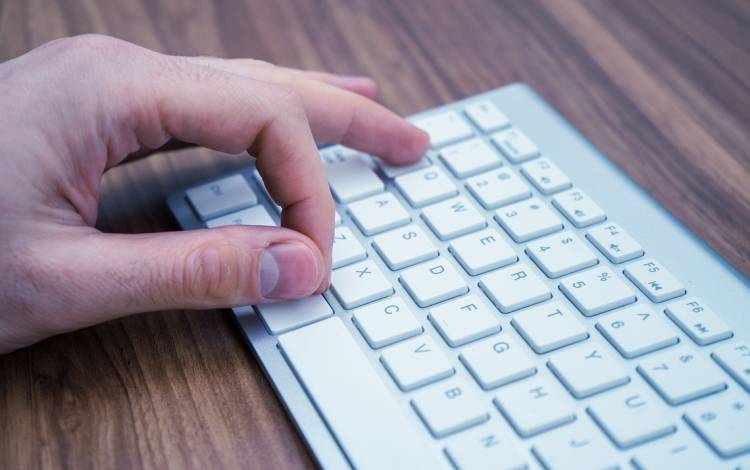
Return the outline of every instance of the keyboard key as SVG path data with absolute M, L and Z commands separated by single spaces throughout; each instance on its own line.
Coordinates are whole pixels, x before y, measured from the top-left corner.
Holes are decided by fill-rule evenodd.
M 277 214 L 280 214 L 282 210 L 281 206 L 276 203 L 275 202 L 265 186 L 264 180 L 263 179 L 256 167 L 253 171 L 253 177 L 256 181 L 260 187 L 266 197 L 271 203 L 273 208 Z
M 437 469 L 439 461 L 428 462 L 432 455 L 422 431 L 413 424 L 400 405 L 347 329 L 340 318 L 333 317 L 282 335 L 278 338 L 279 346 L 292 369 L 348 459 L 354 467 L 391 468 L 420 468 L 424 466 Z M 378 451 L 373 453 L 373 442 L 378 442 Z M 367 432 L 362 433 L 362 427 L 366 422 Z
M 440 157 L 446 165 L 457 178 L 465 178 L 501 165 L 502 162 L 496 152 L 481 139 L 476 138 L 466 141 L 443 148 L 440 152 Z
M 392 295 L 394 290 L 390 282 L 372 260 L 367 260 L 362 262 L 350 265 L 334 270 L 332 275 L 331 290 L 345 309 L 352 309 L 373 301 Z
M 495 209 L 499 207 L 531 197 L 531 191 L 528 185 L 509 168 L 503 168 L 495 170 L 475 176 L 467 180 L 466 186 L 475 198 L 487 209 Z
M 514 316 L 510 322 L 524 339 L 537 353 L 541 354 L 581 341 L 589 337 L 586 329 L 571 311 L 558 300 L 521 311 Z
M 278 303 L 261 304 L 254 307 L 255 309 L 270 333 L 276 335 L 284 333 L 300 327 L 305 326 L 330 316 L 334 313 L 332 309 L 322 295 L 314 295 L 306 298 Z
M 382 192 L 384 189 L 384 184 L 371 168 L 370 164 L 363 155 L 351 155 L 341 160 L 326 161 L 325 168 L 330 187 L 334 195 L 339 202 L 345 204 L 369 196 Z
M 452 375 L 456 372 L 446 357 L 439 349 L 430 336 L 426 335 L 421 335 L 415 338 L 399 343 L 384 350 L 381 357 L 381 361 L 401 389 L 405 391 L 414 389 Z
M 501 388 L 496 395 L 495 403 L 501 412 L 508 420 L 516 432 L 522 437 L 530 437 L 571 422 L 576 419 L 576 414 L 568 396 L 561 387 L 545 377 L 540 376 Z
M 651 258 L 647 258 L 631 264 L 625 267 L 624 273 L 636 286 L 654 302 L 662 302 L 679 296 L 685 294 L 685 287 L 663 267 L 658 262 Z
M 513 163 L 518 163 L 535 157 L 539 155 L 539 150 L 535 143 L 530 140 L 522 131 L 516 128 L 511 128 L 495 133 L 492 137 L 492 141 L 505 156 Z
M 375 237 L 372 245 L 392 270 L 397 270 L 434 258 L 438 256 L 438 250 L 433 243 L 421 228 L 415 224 L 411 224 L 385 233 Z
M 580 345 L 566 349 L 551 356 L 548 363 L 550 368 L 572 394 L 577 398 L 581 399 L 625 384 L 630 381 L 626 371 L 619 365 L 614 354 L 597 342 L 589 341 Z
M 444 437 L 488 420 L 489 414 L 482 403 L 471 391 L 465 382 L 460 379 L 451 379 L 414 394 L 411 404 L 435 437 Z
M 591 401 L 587 411 L 618 447 L 623 449 L 630 448 L 675 432 L 676 428 L 670 415 L 666 410 L 661 402 L 657 402 L 658 398 L 653 397 L 634 385 L 630 385 L 595 398 Z
M 426 117 L 413 120 L 413 124 L 429 134 L 431 144 L 434 149 L 441 146 L 471 137 L 474 133 L 468 123 L 458 114 L 452 111 L 448 111 Z
M 379 159 L 376 159 L 384 175 L 388 178 L 393 178 L 428 166 L 432 164 L 430 157 L 426 155 L 415 163 L 407 165 L 393 165 L 386 163 Z
M 712 358 L 743 387 L 750 393 L 750 342 L 742 341 L 722 346 L 712 353 Z
M 510 125 L 508 117 L 501 111 L 489 100 L 484 100 L 470 104 L 463 110 L 469 118 L 482 132 L 487 133 L 501 129 Z
M 693 341 L 702 346 L 708 345 L 725 339 L 731 337 L 733 333 L 729 326 L 704 303 L 698 298 L 692 297 L 673 302 L 667 306 L 665 312 L 684 332 L 690 336 Z
M 693 433 L 686 429 L 680 429 L 676 434 L 667 438 L 642 447 L 638 448 L 632 461 L 639 470 L 662 469 L 710 469 L 719 468 L 719 461 L 705 444 Z
M 524 242 L 548 234 L 561 230 L 563 226 L 562 222 L 558 216 L 541 200 L 537 198 L 533 198 L 528 200 L 516 203 L 502 208 L 496 211 L 495 218 L 511 237 L 518 243 Z
M 586 236 L 612 263 L 622 263 L 634 259 L 643 255 L 644 251 L 640 244 L 628 234 L 617 224 L 609 223 L 609 224 L 592 228 L 587 232 Z
M 457 468 L 463 470 L 526 470 L 528 466 L 527 460 L 516 447 L 512 437 L 505 434 L 491 422 L 489 423 L 463 432 L 451 440 L 445 449 L 446 454 L 453 465 Z
M 474 275 L 482 274 L 491 270 L 516 262 L 518 258 L 509 244 L 504 241 L 502 237 L 496 230 L 490 228 L 467 235 L 454 240 L 450 243 L 449 250 L 469 274 Z
M 263 206 L 258 205 L 212 219 L 205 222 L 208 228 L 215 228 L 224 226 L 237 225 L 270 226 L 277 226 L 276 222 L 271 217 L 268 212 Z
M 586 316 L 592 316 L 635 302 L 636 297 L 630 287 L 618 277 L 608 267 L 601 267 L 572 275 L 562 280 L 560 284 L 560 289 L 576 306 Z
M 450 239 L 485 227 L 487 223 L 484 215 L 480 214 L 471 202 L 470 203 L 464 195 L 423 208 L 422 217 L 435 234 L 442 240 Z
M 335 228 L 333 243 L 332 268 L 335 269 L 367 258 L 367 252 L 349 228 L 345 226 L 341 226 Z
M 573 225 L 579 228 L 586 227 L 605 220 L 606 216 L 603 210 L 590 198 L 580 189 L 574 188 L 556 195 L 552 200 L 552 204 L 560 210 Z
M 576 235 L 569 231 L 565 231 L 541 239 L 528 244 L 525 251 L 529 256 L 542 270 L 549 278 L 556 278 L 598 264 L 598 258 Z
M 736 392 L 728 396 L 723 396 L 709 400 L 703 401 L 693 406 L 685 413 L 684 418 L 711 446 L 715 451 L 723 457 L 734 457 L 750 451 L 750 433 L 747 428 L 750 421 L 750 399 L 747 395 Z
M 430 166 L 423 169 L 412 172 L 395 178 L 395 184 L 412 206 L 417 207 L 422 207 L 458 194 L 457 188 L 443 170 L 436 166 Z
M 537 370 L 533 362 L 521 344 L 516 341 L 510 334 L 503 333 L 468 346 L 462 350 L 459 358 L 483 389 L 488 390 L 510 383 L 535 374 Z
M 382 193 L 353 203 L 348 206 L 349 212 L 360 229 L 365 235 L 370 236 L 411 222 L 411 217 L 403 206 L 392 193 Z
M 187 189 L 186 194 L 188 200 L 198 215 L 203 221 L 258 204 L 257 197 L 244 177 L 238 173 L 209 183 Z
M 618 469 L 618 456 L 610 444 L 596 427 L 587 420 L 580 420 L 570 425 L 548 433 L 538 438 L 535 442 L 532 451 L 543 464 L 545 468 L 559 470 L 585 470 Z
M 495 315 L 480 298 L 472 294 L 441 304 L 430 309 L 428 317 L 438 331 L 450 346 L 456 347 L 500 331 L 500 324 Z
M 427 307 L 466 293 L 469 289 L 456 268 L 446 258 L 442 257 L 410 268 L 402 272 L 399 279 L 416 303 L 421 307 Z
M 529 162 L 522 165 L 520 170 L 523 175 L 532 182 L 535 187 L 544 194 L 551 194 L 568 188 L 572 186 L 570 179 L 550 160 L 546 158 L 541 158 Z
M 372 348 L 377 349 L 420 334 L 424 329 L 401 297 L 396 296 L 391 298 L 374 303 L 353 310 L 353 321 Z
M 679 339 L 673 326 L 667 320 L 647 306 L 641 305 L 635 305 L 605 316 L 597 322 L 596 327 L 619 352 L 626 358 L 631 359 L 678 343 Z
M 671 405 L 677 405 L 726 389 L 725 377 L 717 367 L 706 359 L 693 353 L 685 347 L 681 347 L 664 352 L 656 356 L 652 356 L 640 363 L 637 368 L 640 373 L 660 394 Z
M 498 309 L 504 313 L 509 313 L 551 298 L 552 294 L 539 277 L 535 275 L 528 265 L 522 263 L 483 275 L 478 285 L 492 301 Z

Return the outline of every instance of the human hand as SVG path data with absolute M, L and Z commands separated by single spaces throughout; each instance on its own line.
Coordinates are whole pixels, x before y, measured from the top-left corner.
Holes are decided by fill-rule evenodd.
M 305 297 L 328 287 L 332 245 L 334 207 L 315 144 L 338 142 L 379 156 L 393 164 L 413 162 L 427 150 L 428 136 L 370 99 L 377 91 L 371 79 L 297 71 L 257 61 L 167 56 L 110 37 L 88 35 L 54 41 L 0 65 L 0 179 L 4 196 L 0 201 L 0 276 L 0 353 L 23 347 L 46 337 L 132 313 L 165 309 L 225 307 Z M 133 154 L 159 148 L 172 139 L 230 153 L 247 150 L 257 158 L 257 165 L 274 200 L 282 207 L 282 227 L 224 227 L 218 229 L 135 235 L 105 234 L 95 229 L 101 174 Z

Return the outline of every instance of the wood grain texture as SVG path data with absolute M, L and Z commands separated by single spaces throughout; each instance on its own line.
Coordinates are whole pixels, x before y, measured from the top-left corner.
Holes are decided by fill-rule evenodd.
M 382 84 L 381 101 L 405 115 L 518 80 L 530 83 L 621 168 L 746 275 L 750 275 L 750 47 L 750 3 L 742 0 L 536 1 L 396 1 L 130 0 L 0 0 L 0 60 L 7 60 L 52 39 L 87 32 L 105 33 L 172 54 L 258 58 L 289 66 L 371 75 Z M 314 465 L 250 352 L 223 312 L 201 312 L 166 312 L 138 315 L 55 338 L 0 358 L 0 461 L 5 468 L 65 467 L 70 468 L 290 468 Z M 163 203 L 166 193 L 196 180 L 242 166 L 248 160 L 197 149 L 159 155 L 114 169 L 105 176 L 99 226 L 114 232 L 140 232 L 176 229 Z

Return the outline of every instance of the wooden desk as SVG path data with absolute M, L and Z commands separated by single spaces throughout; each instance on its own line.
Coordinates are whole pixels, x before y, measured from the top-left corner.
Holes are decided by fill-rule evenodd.
M 0 5 L 0 60 L 11 58 L 56 37 L 88 32 L 105 33 L 172 54 L 253 57 L 291 66 L 371 75 L 382 84 L 382 101 L 404 115 L 518 80 L 531 84 L 616 163 L 746 275 L 750 275 L 750 48 L 750 3 L 741 1 L 601 1 L 525 0 L 503 1 L 233 1 L 1 0 Z M 258 468 L 311 467 L 312 461 L 253 357 L 224 312 L 165 312 L 134 316 L 52 339 L 0 358 L 0 460 L 5 468 L 64 467 L 76 468 L 141 467 L 208 468 L 249 466 Z M 137 232 L 175 229 L 163 201 L 168 192 L 202 177 L 242 166 L 245 160 L 223 158 L 206 151 L 194 150 L 154 157 L 112 170 L 105 178 L 99 226 L 108 231 Z

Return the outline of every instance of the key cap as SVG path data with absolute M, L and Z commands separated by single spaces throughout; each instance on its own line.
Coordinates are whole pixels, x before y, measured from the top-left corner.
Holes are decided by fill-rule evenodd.
M 492 136 L 492 141 L 505 156 L 513 163 L 518 163 L 535 157 L 540 154 L 539 150 L 535 143 L 530 140 L 521 130 L 512 127 L 496 133 Z
M 644 252 L 640 244 L 628 234 L 618 224 L 612 223 L 592 228 L 587 232 L 586 236 L 612 263 L 622 263 L 642 256 Z
M 215 228 L 224 226 L 237 225 L 277 226 L 277 225 L 263 206 L 258 205 L 249 208 L 227 214 L 223 216 L 212 219 L 205 222 L 208 228 Z
M 516 262 L 518 258 L 509 244 L 504 241 L 502 237 L 495 229 L 490 228 L 458 238 L 452 241 L 449 246 L 449 250 L 469 274 L 474 275 L 482 274 L 491 270 Z
M 444 437 L 488 420 L 489 415 L 484 406 L 471 391 L 463 380 L 456 378 L 433 386 L 415 394 L 411 402 L 417 413 L 435 437 Z
M 393 230 L 377 236 L 373 239 L 373 246 L 375 249 L 392 270 L 397 270 L 434 258 L 438 256 L 438 250 L 433 243 L 421 228 L 413 224 Z
M 551 356 L 548 362 L 548 366 L 575 397 L 581 399 L 625 384 L 630 381 L 626 371 L 618 363 L 615 356 L 601 344 L 595 341 L 587 341 L 586 343 L 561 351 Z
M 474 125 L 478 127 L 482 132 L 487 133 L 501 129 L 510 125 L 508 117 L 489 100 L 483 100 L 471 104 L 465 107 L 464 111 Z
M 367 252 L 347 226 L 341 226 L 335 228 L 333 241 L 332 268 L 335 269 L 359 261 L 367 257 Z
M 466 121 L 458 114 L 452 111 L 448 111 L 426 117 L 413 120 L 413 124 L 429 134 L 431 144 L 434 149 L 441 146 L 471 137 L 474 133 Z
M 570 179 L 550 160 L 546 158 L 540 158 L 521 165 L 520 171 L 538 190 L 544 194 L 551 194 L 568 188 L 572 186 Z
M 445 450 L 446 455 L 455 467 L 462 470 L 524 470 L 528 468 L 527 458 L 516 448 L 513 438 L 502 431 L 490 421 L 490 423 L 463 432 L 451 440 Z
M 353 311 L 353 321 L 372 348 L 378 349 L 422 333 L 423 328 L 410 309 L 401 297 L 397 296 L 358 308 Z
M 423 169 L 399 176 L 395 178 L 395 184 L 412 206 L 417 207 L 421 207 L 450 197 L 455 195 L 459 192 L 456 187 L 443 170 L 436 166 L 430 166 Z
M 331 286 L 332 291 L 344 308 L 352 309 L 373 301 L 392 295 L 394 290 L 391 284 L 372 260 L 365 261 L 340 268 L 333 271 Z
M 468 199 L 463 196 L 458 197 L 429 206 L 423 209 L 422 218 L 437 236 L 442 240 L 447 240 L 486 227 L 487 223 L 485 218 L 474 206 Z
M 215 181 L 187 189 L 186 194 L 188 200 L 200 219 L 204 221 L 257 204 L 257 197 L 244 177 L 238 173 Z
M 675 432 L 676 428 L 672 419 L 658 398 L 654 397 L 635 385 L 630 385 L 595 398 L 591 402 L 586 410 L 616 445 L 623 449 L 630 448 Z
M 264 180 L 263 179 L 256 167 L 253 171 L 253 177 L 256 181 L 260 187 L 266 197 L 271 203 L 274 210 L 275 210 L 276 214 L 280 214 L 282 210 L 281 206 L 275 203 L 275 202 L 265 186 Z
M 419 429 L 409 420 L 402 407 L 382 380 L 340 319 L 335 316 L 282 335 L 277 339 L 286 359 L 343 451 L 352 465 L 358 468 L 403 468 L 438 467 L 439 461 L 428 462 L 433 454 L 427 445 L 423 430 Z M 363 423 L 367 423 L 367 432 L 362 432 Z M 374 442 L 378 446 L 374 452 Z
M 481 299 L 475 295 L 470 294 L 435 307 L 431 308 L 428 317 L 438 331 L 450 346 L 457 347 L 500 331 L 500 324 L 495 315 Z
M 530 437 L 574 421 L 576 416 L 570 400 L 560 386 L 543 376 L 533 378 L 509 385 L 500 389 L 495 397 L 495 404 L 521 438 Z
M 440 158 L 457 178 L 465 178 L 501 165 L 502 162 L 496 152 L 485 143 L 483 139 L 476 138 L 443 148 L 440 152 Z
M 365 235 L 371 236 L 382 232 L 411 222 L 411 217 L 403 206 L 392 193 L 381 193 L 353 203 L 348 206 L 349 213 L 351 214 L 356 224 Z
M 723 375 L 717 367 L 701 356 L 697 356 L 684 346 L 666 351 L 643 360 L 636 368 L 639 372 L 662 397 L 665 401 L 674 406 L 714 393 L 724 390 L 726 386 Z
M 454 266 L 444 256 L 434 260 L 409 268 L 401 273 L 399 280 L 416 303 L 421 307 L 427 307 L 452 298 L 468 292 L 468 287 Z
M 388 178 L 393 178 L 428 166 L 432 164 L 430 156 L 426 155 L 413 164 L 405 165 L 391 165 L 386 163 L 381 160 L 377 159 L 377 161 L 384 175 Z
M 690 297 L 672 303 L 667 306 L 665 312 L 684 332 L 690 336 L 693 341 L 702 346 L 708 345 L 731 337 L 733 333 L 729 326 L 717 315 L 701 300 L 694 297 Z
M 727 396 L 726 395 L 709 400 L 703 401 L 693 406 L 685 413 L 684 418 L 711 446 L 717 453 L 726 458 L 738 456 L 746 452 L 750 452 L 750 433 L 748 429 L 748 423 L 750 423 L 750 400 L 747 395 L 735 392 Z
M 584 316 L 593 316 L 635 302 L 636 298 L 631 288 L 617 276 L 608 267 L 600 267 L 572 275 L 562 280 L 560 284 L 561 291 L 576 305 Z
M 327 161 L 324 165 L 331 190 L 338 201 L 345 204 L 369 196 L 382 192 L 384 189 L 384 184 L 372 169 L 364 156 L 355 155 L 351 155 L 341 160 Z
M 662 469 L 708 469 L 719 468 L 720 463 L 707 446 L 693 433 L 686 429 L 681 429 L 674 435 L 646 446 L 638 448 L 632 462 L 639 470 Z
M 574 188 L 556 195 L 552 200 L 552 204 L 560 210 L 569 221 L 575 226 L 579 228 L 586 227 L 600 222 L 605 220 L 606 216 L 603 210 L 589 197 L 580 189 Z
M 619 468 L 617 461 L 618 455 L 604 437 L 599 430 L 586 420 L 580 420 L 570 425 L 539 437 L 535 442 L 532 451 L 543 464 L 545 468 L 560 470 L 599 470 L 603 469 L 614 470 Z
M 570 310 L 558 300 L 533 307 L 516 314 L 511 321 L 512 325 L 533 349 L 537 353 L 541 354 L 581 341 L 589 337 L 585 328 Z
M 509 313 L 551 298 L 552 294 L 539 277 L 535 275 L 528 265 L 521 263 L 483 275 L 478 285 L 502 313 Z
M 510 383 L 535 374 L 537 370 L 534 363 L 521 345 L 510 334 L 503 333 L 468 346 L 462 350 L 459 358 L 483 389 L 488 390 Z
M 741 341 L 722 346 L 712 353 L 713 359 L 743 387 L 750 393 L 750 343 L 744 341 Z
M 412 390 L 422 386 L 452 375 L 456 372 L 446 357 L 438 348 L 430 336 L 426 335 L 421 335 L 415 338 L 399 343 L 384 350 L 381 356 L 381 361 L 401 389 L 405 391 Z
M 549 278 L 556 278 L 598 264 L 598 258 L 575 234 L 569 231 L 563 232 L 546 237 L 528 244 L 525 251 Z
M 656 313 L 646 305 L 641 304 L 619 310 L 602 318 L 597 322 L 596 327 L 619 352 L 626 358 L 630 359 L 676 344 L 679 340 L 674 329 L 660 314 Z
M 475 198 L 487 209 L 495 209 L 504 205 L 523 200 L 531 197 L 531 191 L 527 184 L 520 178 L 510 168 L 501 168 L 475 176 L 467 180 L 466 186 Z
M 524 242 L 561 230 L 563 226 L 562 222 L 556 214 L 550 210 L 544 202 L 537 198 L 531 198 L 531 199 L 513 204 L 502 208 L 495 212 L 495 218 L 511 237 L 518 243 Z
M 256 305 L 255 309 L 270 333 L 274 335 L 278 335 L 310 324 L 330 316 L 334 313 L 332 309 L 322 295 L 314 295 L 307 298 L 283 302 L 284 303 L 273 303 Z
M 685 287 L 655 260 L 651 258 L 647 258 L 628 265 L 625 268 L 624 273 L 636 286 L 654 302 L 662 302 L 679 296 L 685 294 Z

